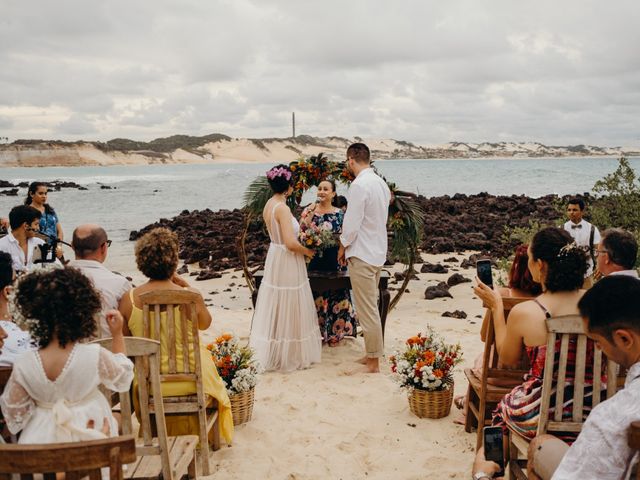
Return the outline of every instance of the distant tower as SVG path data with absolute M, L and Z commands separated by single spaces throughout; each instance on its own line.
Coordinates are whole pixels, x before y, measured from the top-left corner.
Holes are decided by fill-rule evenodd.
M 296 137 L 295 128 L 295 112 L 292 112 L 292 137 L 294 138 Z

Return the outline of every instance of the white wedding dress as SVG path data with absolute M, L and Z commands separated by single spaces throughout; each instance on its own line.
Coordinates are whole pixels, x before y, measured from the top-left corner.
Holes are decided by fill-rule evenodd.
M 17 358 L 11 375 L 0 401 L 5 420 L 12 434 L 22 431 L 19 444 L 72 442 L 77 441 L 103 439 L 107 436 L 101 431 L 104 419 L 109 423 L 111 436 L 118 436 L 118 426 L 111 412 L 110 405 L 97 387 L 102 384 L 112 391 L 128 391 L 133 378 L 133 364 L 123 353 L 115 354 L 95 344 L 76 343 L 58 377 L 52 381 L 46 375 L 37 350 L 28 351 Z M 86 428 L 91 419 L 96 428 Z
M 314 300 L 309 283 L 304 257 L 287 249 L 283 242 L 283 237 L 278 223 L 275 219 L 275 208 L 289 208 L 282 202 L 275 204 L 272 210 L 269 232 L 271 241 L 265 262 L 264 275 L 257 297 L 250 338 L 250 346 L 254 349 L 259 366 L 266 371 L 273 370 L 288 372 L 309 367 L 312 363 L 319 363 L 321 359 L 321 340 Z M 299 225 L 295 218 L 291 216 L 295 234 L 299 233 Z

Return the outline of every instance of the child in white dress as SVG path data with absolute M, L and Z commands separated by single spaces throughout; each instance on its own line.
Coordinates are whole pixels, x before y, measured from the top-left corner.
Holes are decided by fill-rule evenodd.
M 21 431 L 19 444 L 53 443 L 100 439 L 118 435 L 118 426 L 107 401 L 98 388 L 101 383 L 114 392 L 128 391 L 133 378 L 133 364 L 124 356 L 123 317 L 116 309 L 108 312 L 106 317 L 113 339 L 113 353 L 97 345 L 80 342 L 93 336 L 96 329 L 96 316 L 101 310 L 100 296 L 93 288 L 89 279 L 76 269 L 62 268 L 49 271 L 32 273 L 22 278 L 17 284 L 14 319 L 26 322 L 32 335 L 39 343 L 39 350 L 25 352 L 16 359 L 11 376 L 0 399 L 0 406 L 9 429 L 13 435 Z

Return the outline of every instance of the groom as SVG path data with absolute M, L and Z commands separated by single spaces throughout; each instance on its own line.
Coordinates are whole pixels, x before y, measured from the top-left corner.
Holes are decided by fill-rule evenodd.
M 387 247 L 387 232 L 386 227 L 391 194 L 385 181 L 376 174 L 370 165 L 370 150 L 364 143 L 354 143 L 347 150 L 347 166 L 356 177 L 349 189 L 349 203 L 344 217 L 338 257 L 341 265 L 347 264 L 353 292 L 358 321 L 363 329 L 366 354 L 359 362 L 364 364 L 368 373 L 379 373 L 379 359 L 383 354 L 383 343 L 381 321 L 377 305 L 378 286 L 381 269 L 386 259 Z

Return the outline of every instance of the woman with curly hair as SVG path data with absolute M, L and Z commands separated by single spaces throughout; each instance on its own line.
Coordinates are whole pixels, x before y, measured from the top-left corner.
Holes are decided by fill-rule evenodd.
M 9 430 L 14 434 L 21 432 L 19 444 L 70 442 L 99 439 L 118 435 L 117 423 L 111 412 L 111 407 L 98 388 L 100 384 L 113 391 L 128 391 L 133 377 L 133 364 L 126 357 L 122 330 L 123 318 L 117 310 L 107 312 L 106 319 L 113 338 L 112 352 L 96 344 L 81 343 L 92 337 L 97 327 L 96 319 L 101 307 L 100 297 L 89 280 L 78 270 L 70 268 L 59 268 L 49 271 L 36 271 L 21 278 L 16 288 L 15 300 L 17 311 L 15 320 L 28 326 L 32 336 L 38 343 L 39 349 L 24 353 L 15 360 L 12 374 L 0 399 L 0 405 Z
M 493 290 L 478 280 L 474 291 L 492 310 L 495 333 L 496 348 L 502 365 L 516 367 L 525 353 L 529 359 L 530 369 L 523 382 L 506 395 L 495 410 L 493 421 L 494 425 L 508 426 L 525 438 L 535 437 L 540 412 L 539 408 L 546 352 L 547 332 L 545 320 L 552 317 L 580 314 L 577 305 L 584 292 L 581 288 L 587 268 L 587 258 L 585 252 L 574 243 L 570 235 L 562 229 L 550 227 L 538 231 L 533 238 L 528 250 L 528 267 L 534 281 L 541 285 L 542 293 L 534 299 L 520 303 L 511 310 L 507 323 L 504 316 L 502 298 L 497 289 Z M 577 341 L 574 337 L 569 344 L 569 360 L 565 385 L 565 399 L 573 399 L 573 369 L 571 363 L 575 358 Z M 587 371 L 585 388 L 584 411 L 588 413 L 591 405 L 592 372 Z M 564 402 L 566 415 L 571 415 L 572 400 Z M 587 356 L 593 356 L 593 343 L 590 339 L 587 343 Z M 559 339 L 555 346 L 557 355 L 560 350 Z M 587 360 L 586 365 L 593 366 L 593 360 Z M 570 442 L 573 436 L 569 434 L 565 439 Z
M 175 233 L 165 228 L 155 228 L 144 235 L 136 242 L 135 253 L 137 268 L 149 279 L 146 283 L 132 289 L 122 297 L 119 308 L 127 321 L 124 334 L 144 337 L 142 302 L 139 295 L 153 291 L 181 290 L 186 289 L 199 294 L 196 311 L 199 330 L 206 330 L 211 324 L 212 318 L 199 291 L 192 287 L 175 272 L 178 266 L 178 240 Z M 219 406 L 220 433 L 227 443 L 231 444 L 234 430 L 230 402 L 224 383 L 219 375 L 210 353 L 206 349 L 204 342 L 200 342 L 200 353 L 202 368 L 204 393 L 216 399 Z M 199 429 L 197 415 L 172 415 L 166 417 L 168 435 L 174 436 L 198 433 Z M 174 382 L 163 382 L 162 387 L 163 396 L 173 397 L 194 394 L 197 388 L 193 382 L 178 381 Z M 168 349 L 169 334 L 166 327 L 167 317 L 166 312 L 162 312 L 160 339 L 162 345 L 160 362 L 161 371 L 168 372 Z M 175 340 L 176 356 L 179 360 L 183 357 L 181 337 L 177 334 Z M 181 318 L 180 309 L 176 308 L 174 314 L 175 332 L 181 332 Z M 137 397 L 135 401 L 137 409 Z

